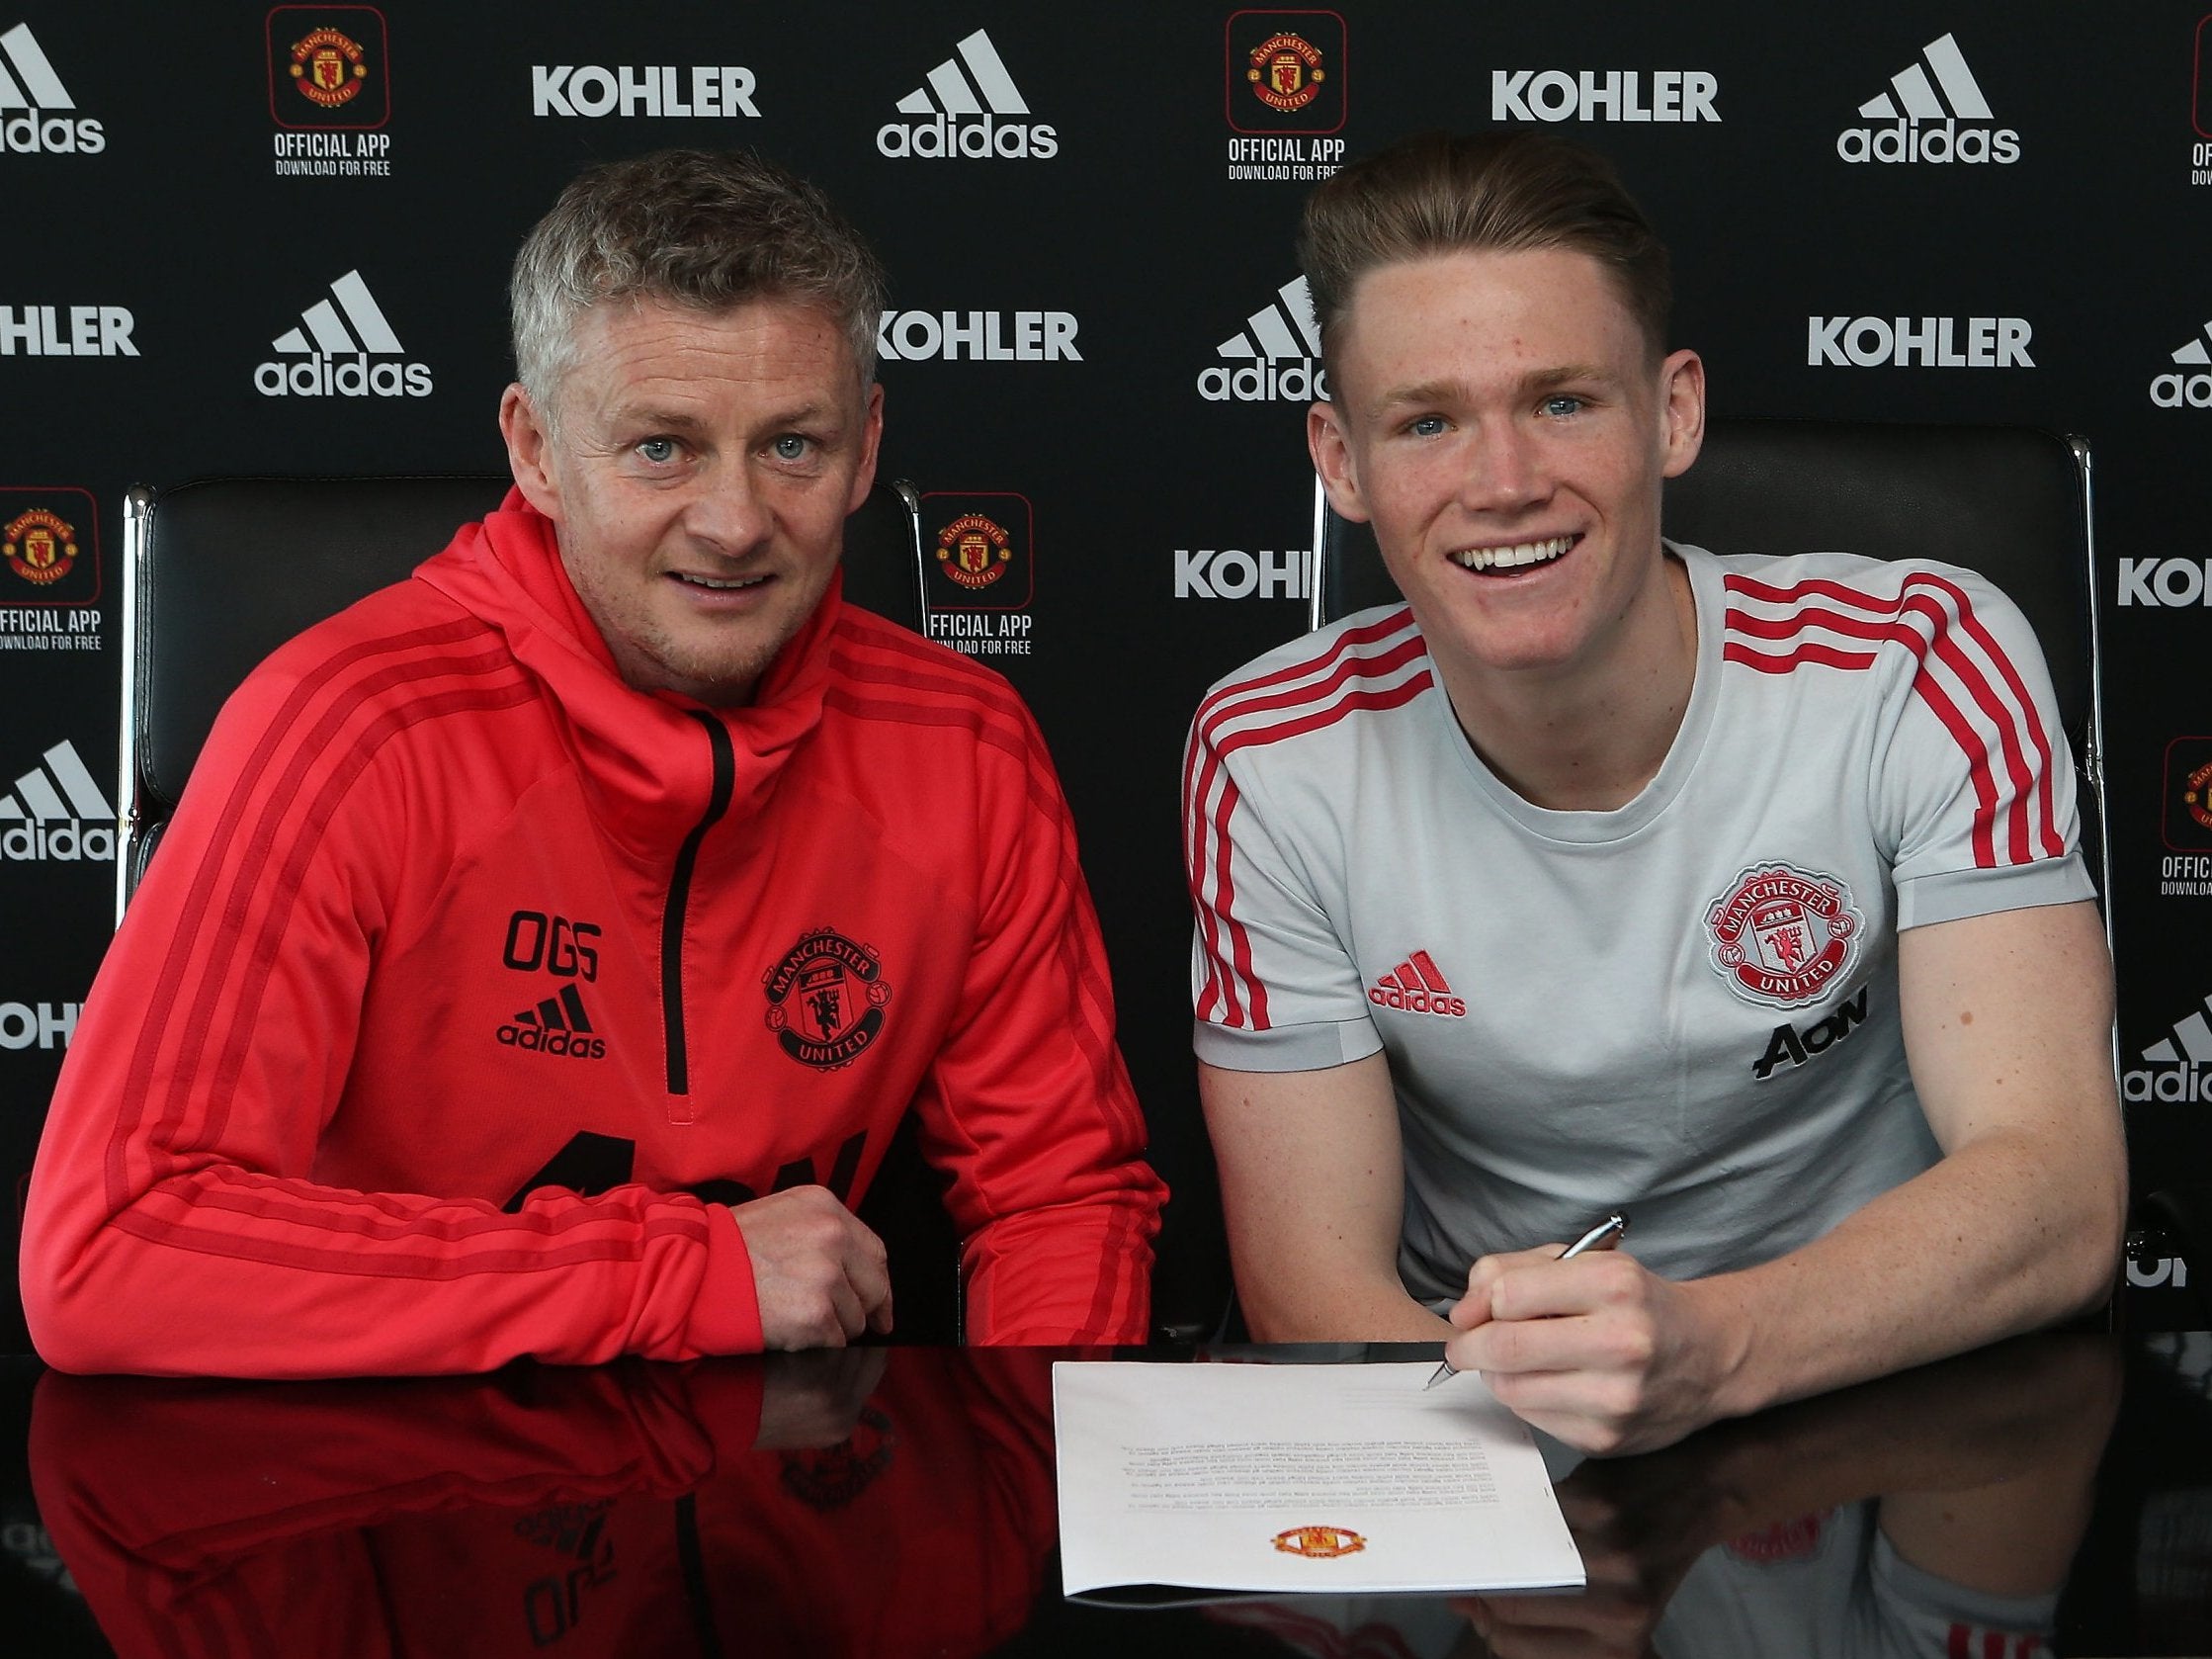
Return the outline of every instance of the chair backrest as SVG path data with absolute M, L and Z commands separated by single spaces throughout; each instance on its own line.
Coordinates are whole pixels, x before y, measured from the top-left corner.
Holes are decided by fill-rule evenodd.
M 291 637 L 380 587 L 398 580 L 446 545 L 458 526 L 496 508 L 510 481 L 505 474 L 298 478 L 229 477 L 130 492 L 126 511 L 124 721 L 120 791 L 125 807 L 118 869 L 118 917 L 140 879 L 222 703 L 259 661 Z M 917 495 L 902 481 L 881 480 L 846 526 L 845 592 L 853 601 L 919 631 L 923 608 Z
M 2101 893 L 2111 890 L 2104 832 L 2101 704 L 2096 647 L 2089 455 L 2086 442 L 2022 427 L 1736 419 L 1711 423 L 1699 461 L 1666 486 L 1661 528 L 1669 538 L 1720 553 L 1843 551 L 1887 559 L 1927 557 L 1986 574 L 2020 607 L 2044 648 L 2064 727 L 2082 772 L 2083 848 Z M 1317 482 L 1312 619 L 1316 627 L 1365 607 L 1399 600 L 1367 525 L 1345 521 L 1328 508 Z

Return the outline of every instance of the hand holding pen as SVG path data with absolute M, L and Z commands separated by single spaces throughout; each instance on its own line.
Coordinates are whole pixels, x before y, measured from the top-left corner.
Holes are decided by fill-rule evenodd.
M 1615 1247 L 1625 1235 L 1629 1220 L 1624 1213 L 1616 1211 L 1608 1215 L 1564 1250 L 1558 1260 L 1566 1261 L 1590 1252 L 1609 1250 Z M 1459 1373 L 1447 1358 L 1439 1366 L 1424 1386 L 1424 1391 L 1431 1388 Z

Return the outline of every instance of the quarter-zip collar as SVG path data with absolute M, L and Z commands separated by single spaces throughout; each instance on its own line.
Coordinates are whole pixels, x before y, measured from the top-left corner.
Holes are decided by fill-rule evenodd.
M 751 705 L 712 710 L 676 692 L 640 692 L 623 683 L 605 642 L 566 576 L 552 522 L 511 489 L 499 510 L 461 531 L 448 548 L 414 572 L 504 635 L 522 665 L 545 682 L 610 833 L 638 858 L 665 864 L 707 814 L 715 789 L 711 747 L 699 724 L 702 715 L 727 732 L 735 763 L 725 819 L 743 821 L 774 791 L 784 765 L 821 719 L 829 642 L 841 605 L 841 571 L 811 616 L 764 673 Z

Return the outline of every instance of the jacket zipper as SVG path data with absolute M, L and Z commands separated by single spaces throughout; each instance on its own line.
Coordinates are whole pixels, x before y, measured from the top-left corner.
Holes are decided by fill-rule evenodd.
M 710 713 L 691 711 L 708 735 L 712 756 L 713 787 L 705 814 L 689 832 L 677 855 L 665 900 L 661 944 L 661 972 L 667 1087 L 670 1095 L 683 1096 L 689 1093 L 688 1049 L 683 1006 L 682 945 L 689 894 L 699 849 L 709 830 L 728 811 L 734 784 L 734 748 L 725 727 Z

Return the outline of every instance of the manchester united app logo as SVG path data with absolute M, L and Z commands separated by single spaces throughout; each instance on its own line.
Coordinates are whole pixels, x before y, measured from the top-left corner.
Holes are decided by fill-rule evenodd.
M 1224 41 L 1225 120 L 1233 132 L 1274 136 L 1331 134 L 1343 131 L 1348 113 L 1348 39 L 1344 18 L 1332 9 L 1237 10 L 1226 20 Z M 1269 176 L 1309 180 L 1326 177 L 1342 159 L 1342 145 L 1301 143 L 1230 147 L 1232 162 L 1283 164 L 1289 171 Z
M 308 3 L 274 5 L 265 18 L 269 109 L 274 125 L 285 130 L 362 134 L 387 126 L 390 115 L 391 51 L 384 14 L 374 4 Z M 349 143 L 280 144 L 275 153 L 280 161 L 321 161 L 337 165 L 301 171 L 383 175 L 383 167 L 347 167 L 346 162 L 388 161 L 388 148 L 382 144 L 364 146 L 357 135 Z
M 763 979 L 769 1003 L 765 1020 L 787 1055 L 825 1072 L 850 1064 L 873 1042 L 883 1026 L 893 988 L 882 976 L 876 951 L 822 926 L 806 934 Z
M 1270 108 L 1285 114 L 1302 111 L 1318 97 L 1326 75 L 1319 50 L 1296 33 L 1281 32 L 1251 48 L 1246 76 L 1256 96 Z
M 359 92 L 370 71 L 362 45 L 334 28 L 317 28 L 290 46 L 290 72 L 300 95 L 326 109 L 337 108 L 351 101 Z
M 1740 874 L 1727 893 L 1706 913 L 1714 965 L 1741 998 L 1773 1007 L 1799 1007 L 1817 1001 L 1856 960 L 1863 921 L 1840 879 L 1777 863 L 1752 866 Z
M 1333 1559 L 1364 1550 L 1367 1541 L 1362 1535 L 1348 1528 L 1325 1526 L 1305 1526 L 1284 1530 L 1273 1537 L 1272 1544 L 1276 1551 L 1312 1559 Z
M 2183 781 L 2180 804 L 2190 820 L 2200 829 L 2212 830 L 2212 801 L 2208 801 L 2208 786 L 2212 786 L 2212 762 L 2208 762 L 2190 771 Z
M 1012 556 L 1011 540 L 1007 531 L 991 519 L 979 513 L 966 513 L 937 532 L 937 558 L 946 576 L 970 590 L 982 589 L 999 579 Z
M 2212 736 L 2190 736 L 2173 739 L 2167 746 L 2165 757 L 2165 798 L 2162 828 L 2164 844 L 2172 851 L 2212 851 Z
M 12 519 L 0 534 L 0 555 L 17 576 L 44 588 L 64 578 L 74 566 L 79 551 L 74 528 L 60 516 L 43 508 L 34 508 Z

